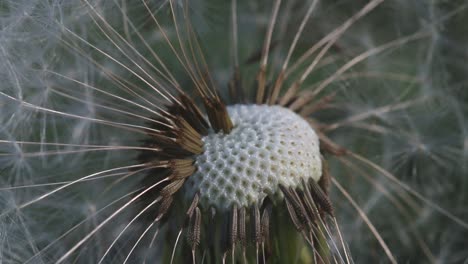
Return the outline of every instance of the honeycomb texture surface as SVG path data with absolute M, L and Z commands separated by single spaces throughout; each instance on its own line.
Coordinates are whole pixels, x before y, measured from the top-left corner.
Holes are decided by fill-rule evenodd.
M 204 146 L 204 152 L 196 157 L 196 163 L 197 171 L 188 180 L 185 185 L 187 197 L 192 197 L 199 191 L 201 205 L 206 208 L 212 206 L 220 210 L 229 209 L 234 205 L 247 207 L 259 202 L 269 195 L 273 197 L 278 194 L 280 184 L 284 186 L 298 186 L 302 181 L 311 179 L 318 181 L 322 174 L 318 137 L 315 132 L 303 118 L 290 110 L 279 106 L 255 105 L 234 105 L 227 108 L 235 128 L 228 134 L 218 133 L 211 133 L 203 138 Z

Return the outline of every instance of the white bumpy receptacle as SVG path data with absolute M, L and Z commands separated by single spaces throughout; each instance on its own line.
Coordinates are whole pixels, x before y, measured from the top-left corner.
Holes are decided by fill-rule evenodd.
M 233 130 L 229 134 L 217 133 L 211 133 L 203 138 L 204 146 L 204 152 L 197 156 L 195 164 L 197 168 L 196 173 L 188 178 L 185 189 L 187 197 L 193 197 L 197 191 L 200 196 L 201 205 L 206 208 L 210 206 L 223 210 L 231 208 L 235 204 L 247 207 L 260 202 L 268 195 L 273 196 L 278 193 L 280 184 L 287 187 L 300 185 L 302 180 L 312 179 L 318 181 L 322 174 L 322 170 L 318 138 L 315 132 L 303 118 L 286 108 L 278 106 L 256 105 L 234 105 L 227 108 L 234 126 Z

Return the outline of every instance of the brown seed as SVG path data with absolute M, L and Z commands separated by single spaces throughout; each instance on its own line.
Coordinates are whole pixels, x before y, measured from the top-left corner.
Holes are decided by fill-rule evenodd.
M 314 180 L 310 181 L 309 185 L 311 188 L 311 193 L 314 200 L 320 207 L 323 210 L 331 216 L 333 217 L 334 215 L 334 210 L 331 202 L 328 197 Z
M 182 179 L 180 180 L 174 180 L 163 188 L 160 193 L 161 196 L 166 197 L 171 196 L 175 193 L 181 188 L 185 181 L 186 180 Z
M 233 249 L 234 249 L 236 244 L 238 241 L 238 212 L 237 205 L 234 205 L 232 210 L 231 213 L 231 223 L 230 242 L 230 248 Z

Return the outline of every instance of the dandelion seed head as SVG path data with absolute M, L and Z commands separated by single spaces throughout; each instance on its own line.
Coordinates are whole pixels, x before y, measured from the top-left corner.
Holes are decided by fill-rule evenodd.
M 318 138 L 315 132 L 305 120 L 290 110 L 279 106 L 253 105 L 235 105 L 227 108 L 235 128 L 229 134 L 217 133 L 211 133 L 203 138 L 204 146 L 204 152 L 196 157 L 197 172 L 188 180 L 187 197 L 192 197 L 198 190 L 203 206 L 213 206 L 219 209 L 228 209 L 234 205 L 247 207 L 261 201 L 268 195 L 273 196 L 278 193 L 280 185 L 294 188 L 300 185 L 302 181 L 311 179 L 318 181 L 322 175 L 322 171 Z

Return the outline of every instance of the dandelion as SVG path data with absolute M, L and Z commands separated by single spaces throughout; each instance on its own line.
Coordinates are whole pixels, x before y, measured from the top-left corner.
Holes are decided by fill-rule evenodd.
M 3 82 L 0 91 L 0 172 L 0 259 L 6 263 L 264 263 L 441 262 L 458 263 L 467 257 L 464 239 L 468 231 L 464 202 L 466 198 L 466 110 L 463 91 L 447 89 L 459 85 L 446 61 L 456 65 L 459 46 L 443 28 L 464 16 L 467 3 L 456 5 L 420 1 L 421 5 L 396 1 L 373 0 L 365 1 L 230 1 L 222 4 L 211 1 L 79 1 L 5 1 L 0 4 L 0 75 Z M 452 44 L 451 54 L 444 50 Z

